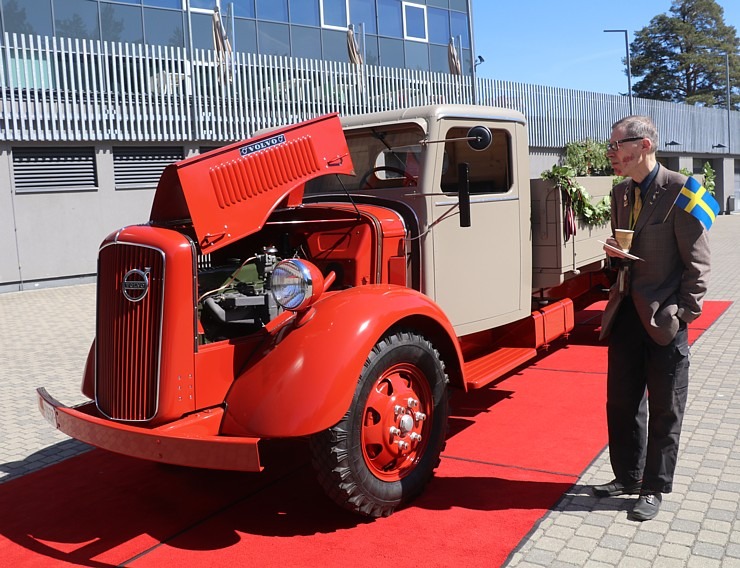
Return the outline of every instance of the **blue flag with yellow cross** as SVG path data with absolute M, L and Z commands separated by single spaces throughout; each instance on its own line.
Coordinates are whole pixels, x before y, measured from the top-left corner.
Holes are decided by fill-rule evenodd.
M 702 223 L 706 230 L 710 229 L 716 217 L 720 211 L 720 206 L 711 194 L 699 181 L 692 177 L 689 177 L 680 192 L 674 204 L 675 206 L 684 210 L 696 218 Z

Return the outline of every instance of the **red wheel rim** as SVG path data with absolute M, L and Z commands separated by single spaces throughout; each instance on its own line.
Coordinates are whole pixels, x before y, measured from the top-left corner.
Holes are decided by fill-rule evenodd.
M 362 417 L 361 444 L 364 459 L 368 467 L 375 476 L 385 481 L 398 481 L 410 473 L 422 457 L 430 435 L 433 406 L 432 394 L 426 377 L 417 366 L 407 363 L 400 363 L 389 368 L 374 383 L 367 400 Z

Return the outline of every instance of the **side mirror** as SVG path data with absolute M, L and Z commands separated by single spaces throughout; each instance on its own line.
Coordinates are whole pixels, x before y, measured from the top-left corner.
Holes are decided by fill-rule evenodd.
M 475 126 L 470 129 L 467 134 L 469 147 L 470 146 L 473 150 L 480 151 L 487 149 L 492 144 L 492 133 L 487 127 L 481 126 Z

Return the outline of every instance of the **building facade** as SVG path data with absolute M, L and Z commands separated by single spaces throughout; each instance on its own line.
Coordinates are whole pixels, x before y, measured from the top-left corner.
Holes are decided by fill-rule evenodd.
M 367 64 L 422 71 L 449 72 L 448 45 L 452 37 L 460 53 L 463 73 L 472 74 L 471 0 L 114 0 L 0 0 L 1 32 L 32 35 L 178 47 L 189 49 L 214 49 L 212 13 L 219 9 L 226 35 L 233 50 L 239 52 L 304 58 L 329 61 L 348 61 L 346 31 L 350 25 L 355 30 L 360 53 Z
M 528 120 L 531 178 L 556 163 L 567 143 L 584 139 L 607 140 L 611 124 L 629 113 L 628 97 L 477 78 L 472 60 L 470 0 L 220 0 L 103 0 L 0 0 L 0 19 L 4 32 L 0 39 L 0 293 L 95 280 L 97 247 L 106 235 L 120 227 L 146 221 L 159 176 L 167 164 L 252 135 L 256 131 L 333 112 L 349 115 L 438 103 L 480 104 L 520 110 Z M 653 116 L 665 141 L 658 158 L 671 168 L 699 172 L 708 161 L 717 173 L 717 196 L 725 212 L 739 208 L 740 193 L 740 112 L 635 99 L 635 112 Z M 451 53 L 463 53 L 460 74 L 453 72 Z M 234 47 L 216 45 L 215 28 Z M 362 58 L 353 59 L 348 39 L 354 40 Z M 218 8 L 223 26 L 214 26 L 214 8 Z

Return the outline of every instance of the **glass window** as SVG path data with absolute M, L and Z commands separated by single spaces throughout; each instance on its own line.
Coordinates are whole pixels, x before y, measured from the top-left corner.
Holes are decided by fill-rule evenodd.
M 188 0 L 190 8 L 194 10 L 214 10 L 217 4 L 217 0 Z
M 511 160 L 511 138 L 508 132 L 502 129 L 491 129 L 492 143 L 486 151 L 479 151 L 472 149 L 468 143 L 460 139 L 466 137 L 470 126 L 449 128 L 446 137 L 445 152 L 447 168 L 442 170 L 441 189 L 445 192 L 456 192 L 458 185 L 458 170 L 457 165 L 464 162 L 469 164 L 469 172 L 470 192 L 475 194 L 488 193 L 506 193 L 512 185 Z
M 312 28 L 300 26 L 291 26 L 292 50 L 295 56 L 311 59 L 322 59 L 321 42 L 321 31 L 317 28 Z
M 32 9 L 22 0 L 2 0 L 5 31 L 9 33 L 26 34 L 32 34 L 50 36 L 53 34 L 52 15 L 50 0 L 37 0 Z
M 346 29 L 349 22 L 348 5 L 347 0 L 321 0 L 321 4 L 322 26 L 327 27 L 336 27 Z
M 404 42 L 401 40 L 389 39 L 385 38 L 378 38 L 379 50 L 379 64 L 384 66 L 393 67 L 405 67 Z
M 349 0 L 350 14 L 350 21 L 359 31 L 359 24 L 363 24 L 365 33 L 369 33 L 373 34 L 377 33 L 377 20 L 374 0 Z
M 449 13 L 447 10 L 442 10 L 434 8 L 427 8 L 428 28 L 429 43 L 448 44 L 451 36 L 450 32 Z
M 288 11 L 287 0 L 257 0 L 256 7 L 256 17 L 260 20 L 268 20 L 288 23 Z
M 232 48 L 235 52 L 250 53 L 258 53 L 257 43 L 256 22 L 252 20 L 245 20 L 238 17 L 235 21 L 235 38 L 232 44 Z
M 365 35 L 365 44 L 364 49 L 365 63 L 372 65 L 379 65 L 380 62 L 379 57 L 378 40 L 377 36 L 371 35 Z
M 101 18 L 102 36 L 106 41 L 110 41 L 132 43 L 143 43 L 143 33 L 142 10 L 140 7 L 101 3 Z
M 467 0 L 449 0 L 449 5 L 450 9 L 459 11 L 467 13 L 468 7 Z
M 86 0 L 55 0 L 54 5 L 55 35 L 59 37 L 93 39 L 100 39 L 98 23 L 98 3 Z
M 147 6 L 160 7 L 180 9 L 180 11 L 183 7 L 183 3 L 182 0 L 143 0 L 143 4 Z
M 429 44 L 430 62 L 430 70 L 434 72 L 449 73 L 450 69 L 448 58 L 448 47 L 444 46 Z
M 404 37 L 408 39 L 420 40 L 427 41 L 426 7 L 420 5 L 403 2 Z
M 183 22 L 183 18 L 184 12 L 165 10 L 150 8 L 144 8 L 144 25 L 145 39 L 146 43 L 158 45 L 166 45 L 180 47 L 184 47 L 185 43 L 185 36 Z
M 130 4 L 141 5 L 142 4 L 142 0 L 114 0 L 118 3 L 126 3 Z
M 407 69 L 420 70 L 429 70 L 429 55 L 428 46 L 426 43 L 414 42 L 407 42 L 405 45 L 405 66 Z
M 349 55 L 347 45 L 347 37 L 346 32 L 331 30 L 322 30 L 322 41 L 323 59 L 327 60 L 349 62 Z
M 211 50 L 215 48 L 213 40 L 213 16 L 208 14 L 200 13 L 190 13 L 191 20 L 190 25 L 192 30 L 193 48 Z
M 319 4 L 317 0 L 290 0 L 290 21 L 293 23 L 316 26 L 320 26 Z M 299 51 L 295 53 L 300 53 Z
M 399 38 L 403 38 L 402 19 L 402 6 L 400 0 L 378 0 L 378 13 L 379 35 Z
M 286 56 L 290 56 L 290 45 L 289 26 L 281 24 L 258 22 L 258 44 L 260 53 L 271 55 Z
M 225 8 L 224 13 L 228 13 L 228 6 L 233 3 L 233 12 L 235 16 L 242 17 L 255 18 L 255 11 L 254 0 L 228 0 L 228 4 Z
M 450 12 L 451 28 L 451 35 L 457 39 L 459 35 L 462 39 L 462 46 L 466 48 L 470 48 L 470 42 L 467 16 L 468 15 L 456 12 Z
M 428 1 L 426 3 L 430 6 L 434 6 L 444 8 L 448 8 L 449 4 L 448 0 L 426 0 Z

